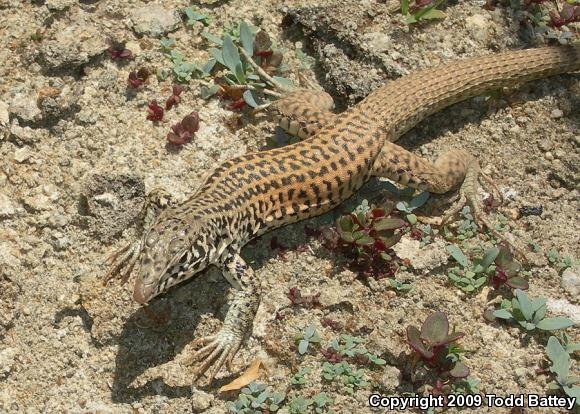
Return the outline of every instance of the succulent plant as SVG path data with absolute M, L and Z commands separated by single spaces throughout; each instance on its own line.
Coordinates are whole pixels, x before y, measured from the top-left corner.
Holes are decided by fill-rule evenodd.
M 457 355 L 465 351 L 451 345 L 464 336 L 464 332 L 455 332 L 449 333 L 449 322 L 446 314 L 442 312 L 435 312 L 427 317 L 420 330 L 416 327 L 411 325 L 407 327 L 407 339 L 409 344 L 415 353 L 415 356 L 422 360 L 428 366 L 436 369 L 438 375 L 447 376 L 453 378 L 466 378 L 469 374 L 469 368 L 464 364 L 457 360 Z

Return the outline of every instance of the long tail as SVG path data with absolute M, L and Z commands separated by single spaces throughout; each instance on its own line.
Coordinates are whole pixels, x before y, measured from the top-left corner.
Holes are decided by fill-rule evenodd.
M 393 141 L 428 116 L 452 104 L 488 91 L 562 73 L 580 70 L 580 45 L 561 47 L 548 47 L 508 52 L 457 61 L 432 69 L 422 70 L 396 80 L 372 93 L 360 104 L 359 109 L 369 108 L 365 111 L 377 117 L 376 122 L 386 126 L 390 137 Z

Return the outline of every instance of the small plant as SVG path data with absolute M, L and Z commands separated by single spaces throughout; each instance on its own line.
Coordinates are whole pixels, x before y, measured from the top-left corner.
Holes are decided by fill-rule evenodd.
M 117 43 L 112 43 L 110 47 L 107 50 L 112 60 L 115 60 L 128 59 L 132 58 L 132 52 L 124 47 L 124 45 Z
M 371 276 L 378 279 L 393 276 L 398 267 L 393 260 L 394 254 L 390 248 L 400 240 L 402 234 L 399 230 L 405 227 L 405 223 L 401 218 L 394 216 L 389 216 L 393 210 L 393 205 L 388 205 L 383 208 L 378 208 L 354 211 L 350 214 L 340 217 L 336 223 L 336 230 L 325 232 L 327 246 L 340 249 L 346 256 L 355 260 L 353 265 L 361 275 L 367 277 Z
M 291 400 L 287 407 L 290 414 L 303 414 L 307 413 L 324 414 L 331 414 L 334 412 L 328 408 L 332 404 L 332 400 L 324 393 L 320 393 L 309 399 L 307 399 L 301 396 L 296 397 Z
M 387 362 L 375 354 L 369 352 L 365 347 L 361 345 L 365 340 L 361 338 L 344 334 L 338 339 L 331 340 L 330 348 L 326 351 L 330 355 L 334 353 L 345 358 L 352 358 L 360 362 L 367 363 L 369 362 L 378 366 L 383 365 Z M 333 352 L 328 352 L 330 349 Z
M 289 383 L 294 386 L 297 387 L 301 387 L 307 384 L 306 375 L 310 374 L 311 370 L 312 369 L 306 368 L 301 368 L 300 370 L 291 377 L 290 378 Z
M 409 25 L 425 20 L 442 19 L 446 17 L 446 14 L 437 8 L 444 3 L 445 0 L 415 0 L 413 5 L 411 6 L 409 0 L 401 0 L 400 6 L 401 12 L 405 18 L 405 23 Z
M 574 265 L 574 261 L 570 256 L 562 257 L 555 249 L 551 249 L 546 253 L 549 263 L 559 272 L 560 272 Z
M 172 126 L 170 131 L 167 136 L 167 140 L 172 144 L 177 145 L 183 145 L 189 142 L 193 139 L 194 134 L 199 130 L 199 114 L 194 111 L 188 115 L 183 118 L 180 122 Z
M 580 351 L 580 343 L 576 343 L 572 342 L 567 334 L 563 331 L 560 334 L 560 341 L 562 345 L 568 354 L 572 355 L 574 353 Z
M 150 74 L 149 70 L 145 68 L 141 68 L 136 71 L 131 71 L 128 76 L 128 86 L 134 89 L 138 88 L 144 84 L 147 80 L 149 78 Z
M 506 300 L 502 301 L 501 309 L 495 310 L 492 315 L 496 318 L 517 322 L 522 327 L 528 331 L 532 331 L 536 329 L 547 331 L 552 331 L 569 327 L 574 325 L 574 322 L 567 318 L 559 317 L 545 318 L 546 312 L 546 298 L 538 298 L 531 300 L 525 292 L 516 288 L 514 298 L 510 301 Z
M 308 349 L 311 344 L 320 344 L 320 338 L 314 326 L 310 325 L 302 334 L 296 337 L 296 341 L 298 345 L 298 351 L 300 355 L 305 355 Z
M 148 103 L 148 106 L 146 119 L 154 122 L 161 121 L 163 120 L 164 112 L 163 108 L 161 108 L 158 104 L 156 100 L 152 100 L 152 101 Z
M 166 100 L 165 107 L 166 110 L 170 110 L 173 106 L 178 106 L 181 101 L 181 97 L 180 96 L 184 89 L 182 86 L 176 84 L 172 86 L 172 95 Z
M 468 377 L 467 378 L 455 381 L 452 385 L 452 392 L 456 394 L 480 394 L 479 387 L 480 382 L 477 378 Z
M 160 40 L 161 48 L 164 52 L 169 53 L 172 49 L 176 47 L 176 44 L 175 39 L 167 38 L 161 38 Z
M 363 369 L 355 369 L 349 364 L 343 361 L 343 362 L 333 364 L 328 362 L 323 363 L 323 368 L 322 375 L 325 380 L 330 381 L 339 380 L 343 386 L 342 391 L 350 395 L 354 395 L 355 390 L 362 388 L 365 388 L 371 384 L 368 381 L 364 379 L 364 373 Z
M 404 283 L 398 280 L 394 279 L 389 279 L 389 282 L 392 288 L 396 290 L 396 291 L 404 294 L 410 292 L 412 289 L 412 285 L 408 283 Z
M 469 377 L 469 368 L 459 360 L 461 354 L 466 351 L 452 344 L 462 338 L 465 333 L 452 331 L 449 335 L 449 324 L 447 316 L 441 312 L 435 312 L 427 317 L 420 330 L 412 325 L 407 327 L 407 340 L 414 352 L 414 364 L 421 359 L 428 366 L 435 369 L 437 376 L 446 379 L 457 379 Z
M 546 351 L 551 363 L 549 370 L 553 373 L 556 380 L 547 385 L 550 390 L 557 390 L 561 389 L 564 393 L 570 397 L 575 398 L 576 406 L 580 408 L 580 387 L 574 385 L 580 383 L 580 377 L 576 376 L 570 374 L 571 363 L 569 354 L 556 337 L 550 336 L 547 344 Z
M 252 382 L 246 387 L 242 388 L 241 392 L 238 398 L 235 402 L 229 404 L 229 408 L 231 412 L 239 414 L 262 414 L 266 410 L 269 412 L 275 412 L 279 410 L 281 403 L 285 400 L 285 395 L 280 393 L 273 393 L 268 390 L 266 384 Z
M 202 23 L 206 27 L 210 25 L 211 20 L 209 16 L 205 13 L 200 12 L 194 7 L 188 7 L 183 9 L 183 13 L 185 14 L 187 20 L 186 22 L 187 26 L 194 26 L 198 22 Z
M 207 40 L 219 47 L 209 48 L 209 53 L 225 71 L 225 75 L 218 80 L 216 85 L 207 85 L 203 92 L 204 96 L 208 97 L 220 91 L 222 96 L 234 100 L 235 110 L 247 105 L 254 108 L 259 106 L 256 94 L 270 94 L 269 86 L 279 89 L 285 89 L 293 87 L 292 83 L 287 79 L 277 76 L 270 76 L 265 72 L 274 70 L 281 62 L 281 54 L 271 49 L 272 45 L 266 33 L 242 21 L 237 27 L 227 31 L 222 38 L 206 32 L 201 33 Z
M 412 197 L 407 200 L 402 200 L 396 203 L 396 209 L 406 214 L 406 219 L 410 224 L 415 225 L 417 222 L 417 216 L 412 212 L 425 204 L 429 198 L 430 194 L 428 192 L 424 192 Z
M 518 276 L 521 266 L 513 257 L 509 249 L 503 246 L 497 247 L 493 247 L 484 252 L 483 257 L 477 258 L 471 262 L 458 246 L 452 245 L 448 245 L 446 249 L 459 265 L 450 269 L 448 276 L 455 286 L 468 293 L 472 293 L 476 291 L 487 282 L 489 278 L 491 284 L 497 289 L 503 285 L 511 288 L 528 289 L 528 283 L 526 279 Z

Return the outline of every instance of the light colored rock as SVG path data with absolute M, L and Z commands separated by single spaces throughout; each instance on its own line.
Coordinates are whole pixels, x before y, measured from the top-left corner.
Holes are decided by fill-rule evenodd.
M 549 312 L 553 314 L 566 317 L 572 320 L 576 324 L 580 324 L 580 306 L 575 305 L 571 304 L 568 300 L 564 299 L 553 299 L 549 298 L 546 305 Z
M 192 408 L 194 412 L 201 412 L 208 409 L 211 405 L 214 399 L 214 396 L 198 389 L 192 386 L 192 395 L 191 400 Z
M 11 102 L 9 108 L 9 112 L 13 114 L 22 120 L 28 122 L 34 122 L 40 120 L 42 114 L 40 109 L 38 108 L 35 95 L 30 91 L 26 92 L 22 92 L 16 93 Z
M 555 119 L 561 118 L 564 115 L 562 110 L 557 108 L 551 111 L 551 117 Z
M 441 240 L 437 239 L 433 242 L 422 247 L 420 247 L 420 241 L 412 239 L 408 237 L 403 237 L 393 248 L 399 258 L 409 259 L 414 269 L 421 270 L 427 270 L 435 268 L 447 262 L 449 254 L 445 250 L 445 243 Z
M 578 297 L 580 294 L 580 265 L 576 265 L 569 268 L 565 269 L 562 274 L 561 287 L 569 294 L 573 297 L 579 298 Z
M 43 194 L 38 194 L 31 197 L 27 197 L 23 200 L 26 205 L 32 209 L 36 211 L 43 211 L 50 210 L 54 207 L 49 197 Z
M 476 40 L 485 41 L 490 35 L 490 23 L 485 16 L 479 14 L 475 14 L 466 18 L 465 21 L 466 28 L 467 28 Z
M 45 4 L 48 10 L 53 11 L 63 11 L 69 8 L 77 2 L 76 0 L 47 0 Z
M 0 101 L 0 127 L 7 126 L 9 122 L 9 105 L 2 101 Z
M 168 10 L 159 5 L 151 4 L 134 10 L 130 18 L 133 24 L 133 28 L 138 35 L 147 35 L 155 37 L 160 37 L 175 30 L 179 27 L 181 20 L 176 11 L 172 10 Z
M 15 215 L 16 211 L 16 210 L 12 201 L 6 194 L 0 193 L 0 218 L 9 218 Z
M 392 49 L 392 43 L 391 39 L 387 34 L 378 32 L 373 32 L 367 33 L 363 36 L 364 43 L 368 49 L 378 53 L 386 52 Z
M 23 148 L 18 148 L 14 153 L 14 160 L 19 163 L 22 163 L 29 159 L 32 155 L 30 149 L 26 147 L 21 147 Z
M 4 349 L 0 349 L 0 378 L 6 378 L 11 371 L 15 363 L 15 358 L 17 354 L 17 348 L 9 347 Z
M 41 47 L 39 56 L 41 65 L 50 70 L 59 70 L 69 72 L 75 71 L 81 66 L 89 62 L 90 59 L 103 53 L 108 47 L 107 41 L 102 32 L 99 32 L 95 27 L 79 22 L 57 32 L 55 40 L 49 41 Z
M 400 386 L 402 375 L 401 371 L 397 367 L 389 365 L 387 365 L 382 369 L 384 370 L 380 380 L 380 386 L 386 394 L 395 394 L 398 387 Z

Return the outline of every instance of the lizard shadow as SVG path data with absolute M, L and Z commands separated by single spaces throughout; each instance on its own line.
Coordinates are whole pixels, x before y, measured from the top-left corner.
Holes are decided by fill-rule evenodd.
M 131 403 L 149 396 L 163 396 L 169 398 L 191 398 L 193 378 L 189 376 L 187 367 L 159 367 L 174 360 L 190 342 L 196 339 L 195 330 L 199 323 L 201 314 L 214 314 L 222 320 L 226 301 L 227 282 L 221 280 L 215 281 L 213 270 L 200 273 L 199 277 L 168 291 L 145 307 L 140 308 L 125 321 L 122 331 L 115 340 L 117 348 L 113 381 L 110 386 L 112 400 L 117 403 Z M 143 379 L 138 378 L 151 369 L 155 370 L 155 374 L 146 374 Z M 165 378 L 178 378 L 175 382 L 181 385 L 172 384 Z

